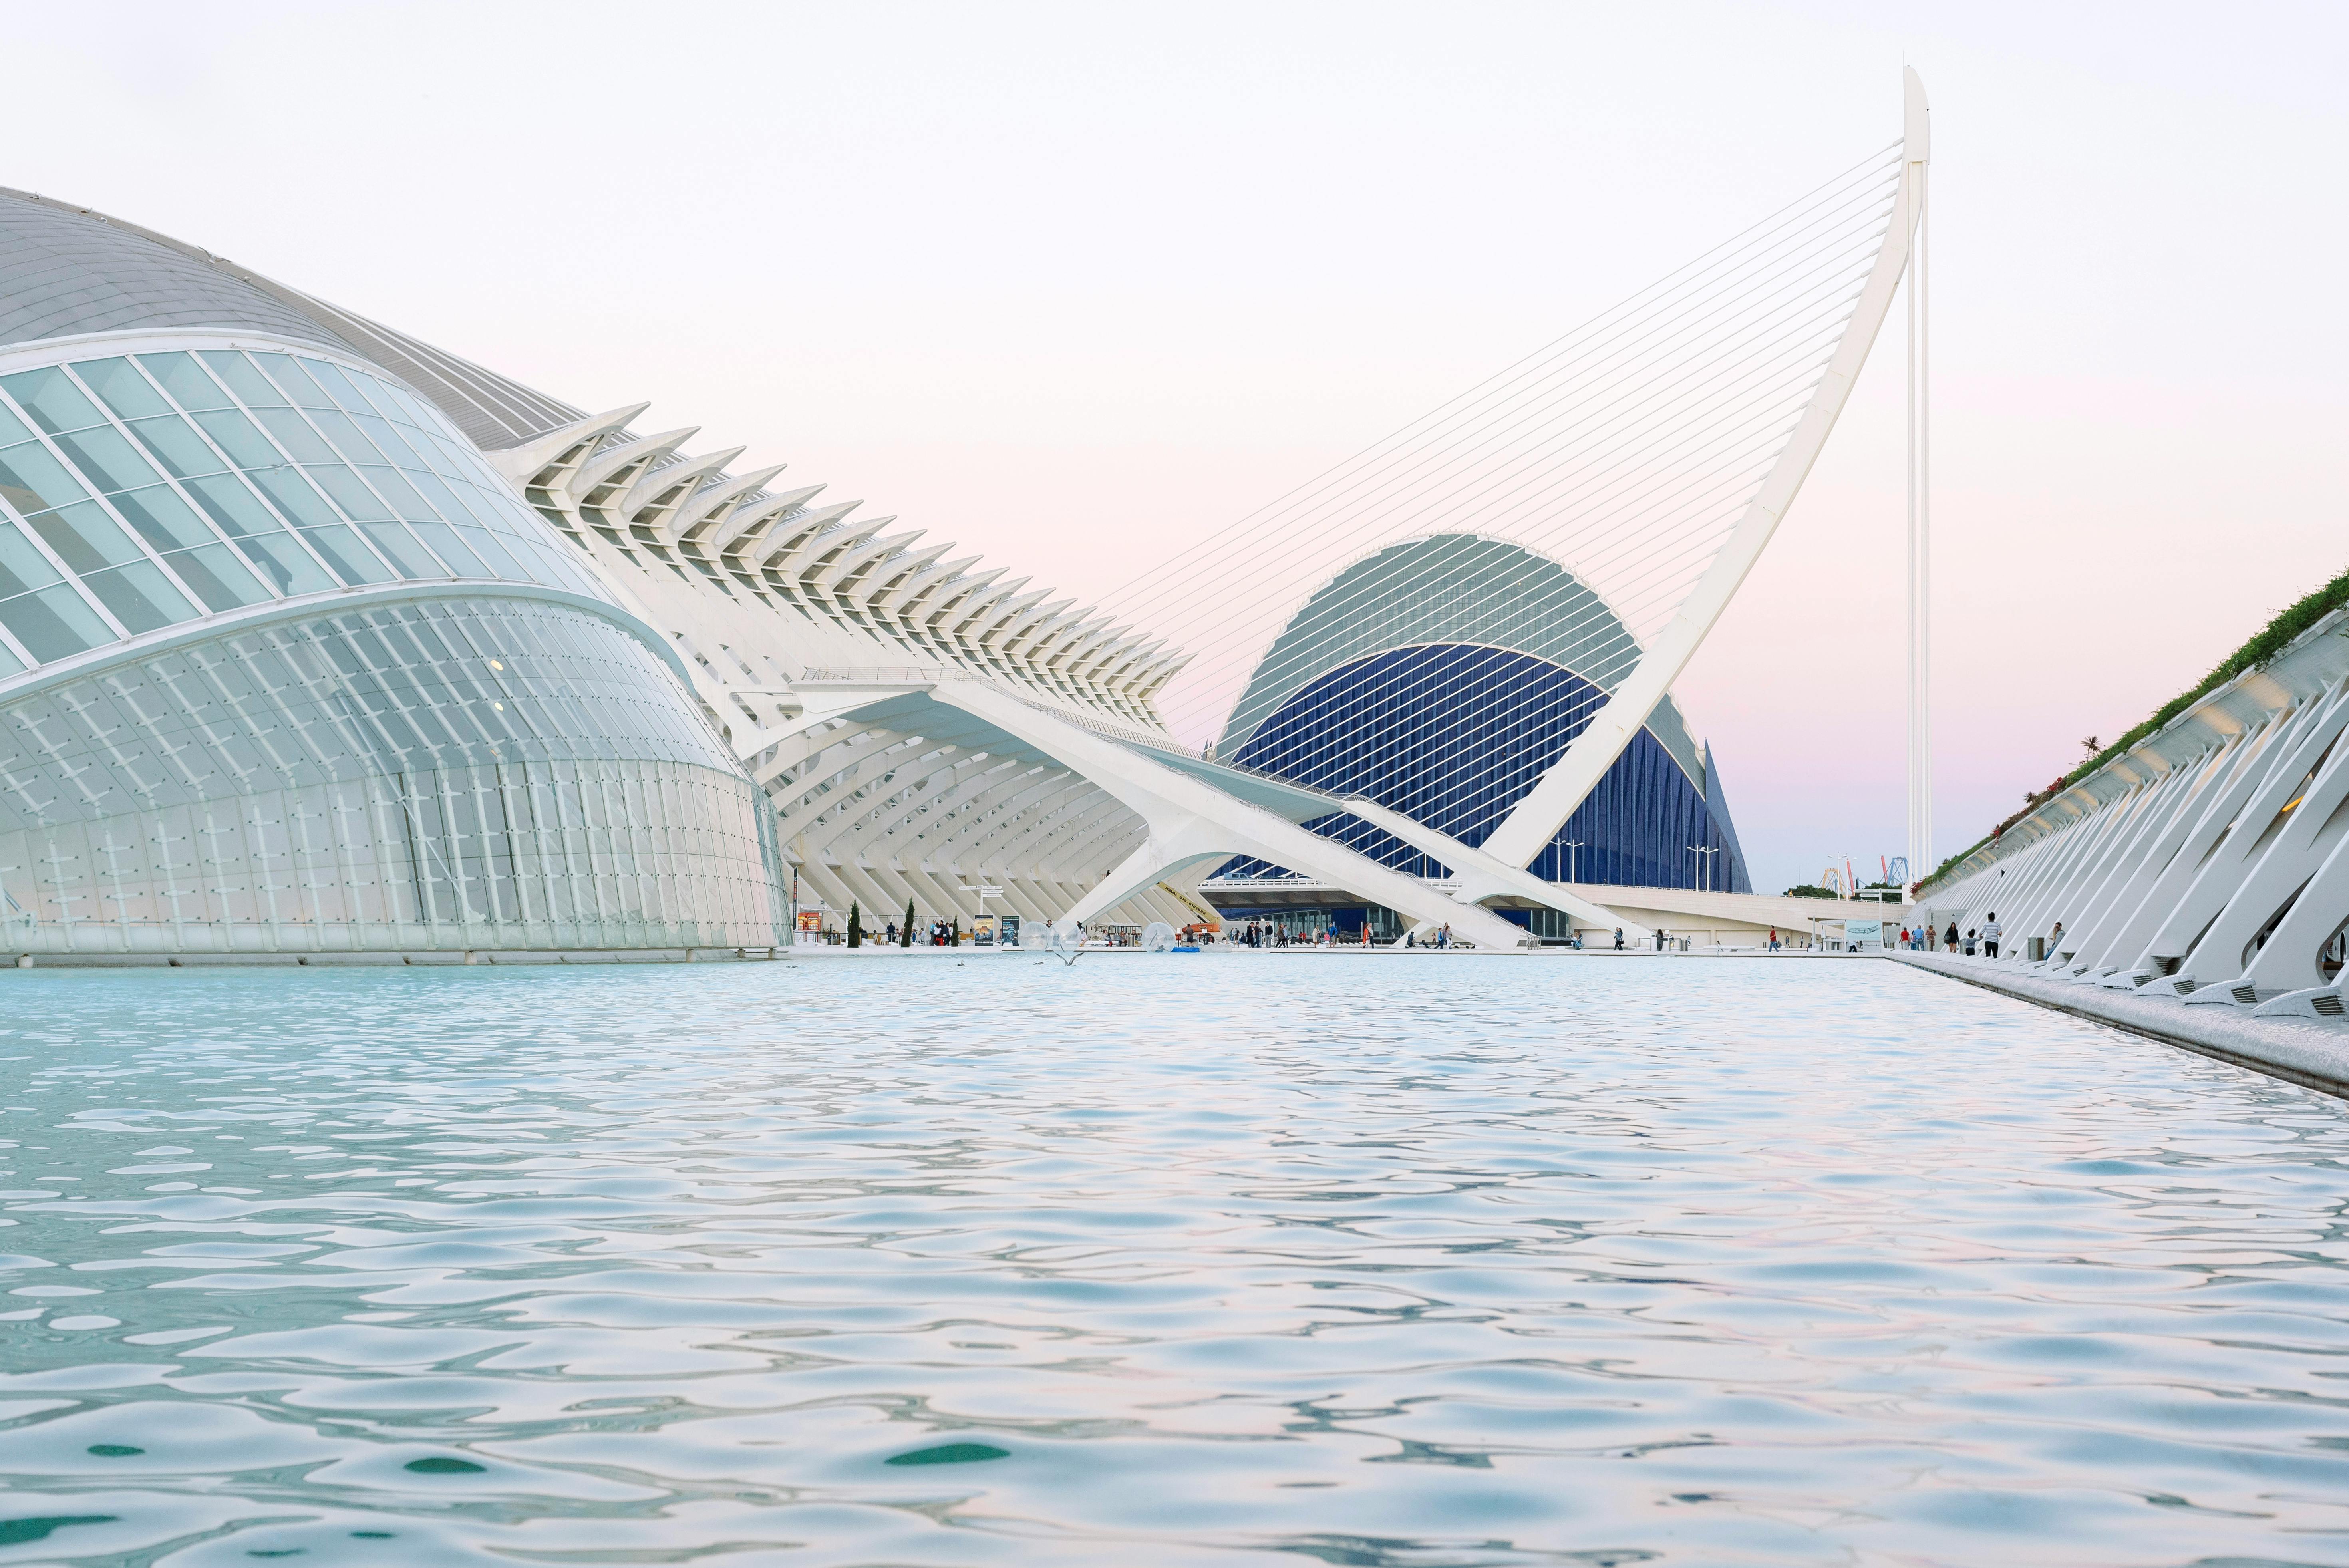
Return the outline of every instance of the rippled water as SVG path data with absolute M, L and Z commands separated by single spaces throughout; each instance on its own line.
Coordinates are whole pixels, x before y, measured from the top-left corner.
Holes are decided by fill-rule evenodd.
M 673 969 L 0 975 L 0 1563 L 1215 1564 L 1292 1560 L 1366 1564 L 2349 1563 L 2349 1106 L 1887 963 L 1250 954 L 846 960 Z

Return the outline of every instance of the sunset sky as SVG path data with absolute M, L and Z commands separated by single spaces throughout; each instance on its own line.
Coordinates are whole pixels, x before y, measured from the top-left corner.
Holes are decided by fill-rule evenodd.
M 1099 593 L 1361 447 L 1899 137 L 1900 67 L 1917 66 L 1934 104 L 1938 853 L 1961 849 L 2058 771 L 2191 682 L 2280 607 L 2349 565 L 2340 176 L 2349 117 L 2336 71 L 2349 31 L 2339 5 L 222 5 L 23 8 L 11 16 L 10 132 L 0 182 L 79 202 L 187 240 L 594 409 L 652 398 L 646 429 L 700 424 L 698 449 L 727 445 L 1074 593 Z M 1763 564 L 1678 689 L 1692 725 L 1714 746 L 1760 892 L 1899 850 L 1903 834 L 1898 313 L 1846 418 Z

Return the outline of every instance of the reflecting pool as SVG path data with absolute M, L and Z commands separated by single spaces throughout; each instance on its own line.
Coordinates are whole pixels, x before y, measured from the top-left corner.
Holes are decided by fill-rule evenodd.
M 845 957 L 704 967 L 0 974 L 0 1563 L 426 1564 L 1951 1564 L 2349 1563 L 2349 1107 L 2323 1096 L 1886 963 L 1215 953 L 1206 955 Z

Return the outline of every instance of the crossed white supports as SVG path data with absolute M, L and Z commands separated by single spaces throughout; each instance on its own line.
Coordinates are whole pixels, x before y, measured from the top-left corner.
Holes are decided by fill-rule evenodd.
M 1484 948 L 1516 948 L 1533 941 L 1522 928 L 1303 828 L 1299 821 L 1340 810 L 1384 810 L 1235 775 L 1235 784 L 1281 806 L 1288 816 L 1236 793 L 978 681 L 807 683 L 798 719 L 738 739 L 771 779 L 825 746 L 835 724 L 876 723 L 880 737 L 922 736 L 911 744 L 876 740 L 792 783 L 781 804 L 796 860 L 830 899 L 857 898 L 891 910 L 905 885 L 926 908 L 957 908 L 960 870 L 942 876 L 934 867 L 1024 864 L 1036 868 L 1030 890 L 989 873 L 1026 918 L 1043 919 L 1056 904 L 1064 926 L 1131 903 L 1187 919 L 1181 899 L 1160 887 L 1234 855 L 1255 855 L 1397 911 L 1422 926 L 1453 925 L 1455 935 Z M 1620 924 L 1615 917 L 1520 871 L 1477 865 L 1485 857 L 1445 836 L 1408 822 L 1413 842 L 1466 875 L 1472 868 L 1515 898 L 1567 909 L 1588 924 Z M 893 872 L 864 861 L 851 846 L 887 842 Z M 969 744 L 930 738 L 967 734 Z

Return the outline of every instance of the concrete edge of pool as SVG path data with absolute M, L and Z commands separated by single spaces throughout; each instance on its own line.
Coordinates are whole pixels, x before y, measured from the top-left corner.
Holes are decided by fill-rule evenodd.
M 2127 1031 L 2336 1096 L 2349 1098 L 2349 1030 L 2251 1016 L 2226 1007 L 2187 1007 L 2180 1002 L 2000 972 L 1984 960 L 1954 959 L 1937 954 L 1898 952 L 1884 955 L 1892 961 Z

